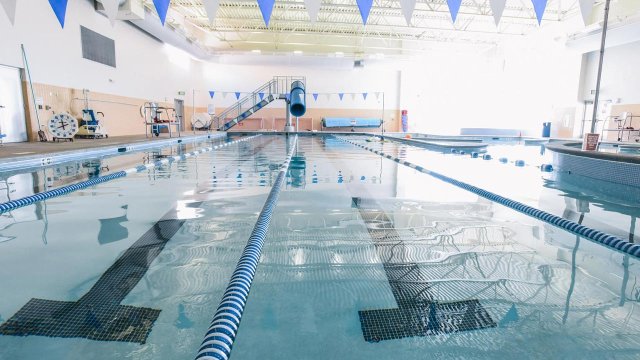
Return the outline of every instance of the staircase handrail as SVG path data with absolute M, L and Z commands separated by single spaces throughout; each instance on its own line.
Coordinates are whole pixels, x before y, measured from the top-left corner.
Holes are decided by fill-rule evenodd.
M 228 114 L 237 111 L 237 115 L 240 115 L 240 110 L 247 102 L 251 101 L 251 106 L 247 107 L 249 108 L 254 106 L 263 99 L 258 100 L 259 94 L 263 92 L 265 96 L 268 96 L 278 93 L 277 83 L 274 78 L 255 90 L 229 107 L 221 113 L 213 118 L 216 120 L 218 128 L 221 128 L 225 123 L 220 123 L 221 120 L 224 121 Z

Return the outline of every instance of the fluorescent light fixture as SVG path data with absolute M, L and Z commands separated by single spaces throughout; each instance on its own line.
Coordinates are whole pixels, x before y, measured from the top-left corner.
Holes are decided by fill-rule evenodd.
M 336 57 L 344 57 L 344 52 L 337 51 L 335 54 Z
M 296 50 L 292 53 L 294 53 L 294 55 L 298 56 L 303 54 L 304 53 L 300 50 Z
M 261 50 L 259 49 L 255 49 L 250 51 L 253 53 L 256 54 L 261 54 Z

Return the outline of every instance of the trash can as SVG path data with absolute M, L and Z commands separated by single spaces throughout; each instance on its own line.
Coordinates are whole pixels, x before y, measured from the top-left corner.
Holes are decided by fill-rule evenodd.
M 545 138 L 549 138 L 551 133 L 551 122 L 544 122 L 543 124 L 542 137 Z
M 408 111 L 406 110 L 402 110 L 401 115 L 402 113 L 401 120 L 402 130 L 404 133 L 408 132 Z

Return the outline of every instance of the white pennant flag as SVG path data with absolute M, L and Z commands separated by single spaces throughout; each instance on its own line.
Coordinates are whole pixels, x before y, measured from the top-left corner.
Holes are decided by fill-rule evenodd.
M 493 15 L 496 26 L 498 25 L 502 16 L 506 4 L 506 0 L 490 0 L 490 6 L 492 10 Z
M 356 94 L 355 93 L 352 93 L 350 94 L 352 101 L 355 101 Z
M 0 4 L 4 9 L 12 25 L 16 25 L 15 24 L 16 6 L 17 0 L 0 0 Z
M 120 0 L 101 0 L 101 2 L 105 10 L 105 12 L 112 26 L 114 26 L 117 16 L 119 8 Z
M 584 24 L 587 24 L 589 18 L 593 10 L 593 8 L 595 0 L 579 0 L 580 7 L 583 20 Z
M 328 102 L 331 98 L 331 94 L 330 93 L 326 93 L 325 96 Z
M 416 0 L 400 0 L 401 9 L 404 16 L 406 20 L 407 25 L 410 25 L 411 21 L 412 15 L 414 11 L 416 3 Z
M 379 101 L 381 93 L 380 92 L 376 92 L 375 94 L 377 102 L 378 101 Z
M 222 92 L 222 96 L 224 100 L 226 98 L 228 93 L 226 92 Z
M 215 18 L 219 5 L 219 0 L 203 0 L 205 9 L 211 25 L 213 25 Z
M 304 0 L 305 6 L 309 15 L 311 23 L 315 23 L 317 20 L 318 14 L 320 10 L 321 6 L 321 0 Z

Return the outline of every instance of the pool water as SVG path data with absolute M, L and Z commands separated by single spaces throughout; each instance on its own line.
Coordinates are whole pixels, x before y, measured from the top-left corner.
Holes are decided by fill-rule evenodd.
M 425 359 L 445 359 L 638 358 L 640 354 L 639 324 L 636 306 L 640 296 L 637 260 L 516 212 L 330 136 L 300 136 L 295 159 L 276 207 L 233 352 L 232 359 Z M 188 359 L 194 356 L 286 154 L 287 140 L 282 136 L 265 136 L 3 214 L 14 222 L 0 232 L 7 240 L 0 243 L 0 359 Z M 416 158 L 430 157 L 409 147 L 384 144 L 386 152 Z M 116 324 L 109 322 L 109 313 L 129 310 L 133 315 Z
M 481 158 L 471 158 L 469 152 L 462 154 L 449 151 L 436 151 L 394 142 L 369 141 L 369 137 L 351 137 L 352 141 L 371 148 L 396 155 L 400 158 L 445 175 L 528 205 L 568 219 L 613 235 L 636 242 L 639 241 L 640 227 L 636 221 L 640 214 L 640 188 L 615 184 L 555 170 L 550 173 L 540 172 L 540 164 L 553 164 L 552 153 L 539 144 L 526 145 L 516 141 L 491 141 L 485 152 L 493 157 L 488 161 Z M 525 167 L 515 167 L 515 160 L 524 160 Z M 500 158 L 505 158 L 507 163 L 500 162 Z

